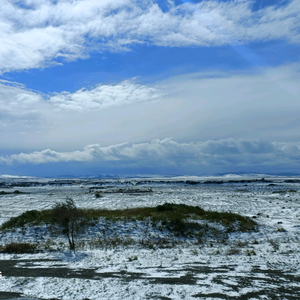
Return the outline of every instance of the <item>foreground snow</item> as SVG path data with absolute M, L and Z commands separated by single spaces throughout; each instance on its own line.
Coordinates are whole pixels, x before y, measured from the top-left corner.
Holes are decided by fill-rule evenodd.
M 58 239 L 55 247 L 60 247 L 61 251 L 16 255 L 0 254 L 0 266 L 3 276 L 0 280 L 0 293 L 9 292 L 17 293 L 11 298 L 35 299 L 195 299 L 300 299 L 300 293 L 300 230 L 300 214 L 299 183 L 288 183 L 278 179 L 278 181 L 246 184 L 238 183 L 221 185 L 147 184 L 145 188 L 152 187 L 153 193 L 136 195 L 120 193 L 104 193 L 102 198 L 95 198 L 93 193 L 88 193 L 88 184 L 69 186 L 35 188 L 31 187 L 19 189 L 30 194 L 10 195 L 1 196 L 2 221 L 13 215 L 17 215 L 28 209 L 40 209 L 48 207 L 66 195 L 73 197 L 79 207 L 123 208 L 139 206 L 152 206 L 166 202 L 183 203 L 221 211 L 230 211 L 253 217 L 260 224 L 258 232 L 233 234 L 225 241 L 206 240 L 202 243 L 182 242 L 170 248 L 163 249 L 155 246 L 151 249 L 132 244 L 125 247 L 121 245 L 116 247 L 93 247 L 86 241 L 102 236 L 100 232 L 96 230 L 81 238 L 86 243 L 75 253 L 67 251 L 65 239 Z M 40 231 L 29 228 L 1 234 L 1 243 L 5 244 L 12 241 L 42 241 L 46 242 L 51 238 L 44 227 Z M 113 230 L 115 235 L 124 238 L 124 229 L 121 224 Z M 135 231 L 135 236 L 146 234 L 142 225 L 139 231 Z M 107 183 L 107 191 L 119 183 Z

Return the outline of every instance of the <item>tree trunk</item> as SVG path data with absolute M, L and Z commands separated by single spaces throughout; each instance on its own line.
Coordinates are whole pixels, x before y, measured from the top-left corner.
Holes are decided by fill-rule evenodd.
M 75 250 L 75 242 L 73 237 L 72 235 L 72 239 L 71 239 L 69 234 L 67 235 L 68 239 L 69 245 L 70 250 Z

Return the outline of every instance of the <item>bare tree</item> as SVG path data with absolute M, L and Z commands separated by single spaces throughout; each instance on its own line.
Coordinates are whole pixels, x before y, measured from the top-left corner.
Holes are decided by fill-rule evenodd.
M 75 250 L 75 240 L 76 236 L 84 231 L 87 224 L 87 220 L 83 211 L 77 208 L 75 204 L 73 199 L 67 197 L 65 201 L 60 203 L 56 203 L 52 209 L 52 219 L 51 217 L 52 228 L 57 230 L 63 234 L 67 236 L 69 244 L 70 250 Z

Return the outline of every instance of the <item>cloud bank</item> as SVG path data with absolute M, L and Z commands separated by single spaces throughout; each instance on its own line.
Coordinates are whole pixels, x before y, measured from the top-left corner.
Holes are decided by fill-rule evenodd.
M 168 78 L 153 85 L 140 84 L 133 80 L 128 80 L 112 85 L 98 85 L 89 89 L 82 89 L 73 93 L 65 92 L 47 95 L 28 89 L 20 84 L 0 81 L 0 130 L 1 150 L 13 153 L 11 149 L 22 149 L 30 152 L 34 150 L 53 149 L 64 152 L 74 149 L 81 149 L 85 146 L 103 141 L 105 146 L 128 142 L 133 144 L 171 137 L 180 142 L 192 142 L 233 138 L 237 140 L 242 138 L 252 140 L 263 139 L 271 141 L 299 141 L 300 119 L 299 85 L 300 75 L 298 63 L 285 66 L 256 70 L 250 73 L 203 72 Z
M 118 161 L 120 165 L 134 167 L 160 166 L 185 168 L 207 166 L 212 167 L 217 166 L 221 167 L 234 166 L 244 167 L 255 166 L 276 166 L 280 165 L 291 166 L 300 166 L 300 142 L 272 142 L 261 140 L 242 140 L 226 139 L 202 141 L 195 143 L 180 143 L 169 138 L 162 140 L 154 140 L 150 142 L 133 144 L 125 143 L 102 147 L 98 144 L 90 145 L 86 146 L 82 151 L 60 152 L 54 151 L 49 149 L 27 153 L 14 154 L 9 156 L 0 156 L 0 163 L 9 165 L 20 164 L 37 164 L 67 162 L 75 161 L 78 162 L 91 162 L 101 165 L 101 162 L 110 161 Z
M 253 1 L 239 0 L 226 2 L 208 1 L 202 1 L 198 3 L 186 3 L 176 6 L 172 0 L 168 1 L 168 10 L 162 10 L 158 4 L 150 0 L 135 1 L 129 0 L 81 0 L 77 1 L 69 0 L 60 1 L 40 0 L 29 0 L 17 1 L 2 0 L 0 14 L 0 72 L 5 72 L 35 68 L 42 68 L 52 64 L 61 63 L 61 59 L 68 61 L 87 58 L 91 52 L 116 51 L 129 51 L 134 44 L 147 44 L 170 47 L 195 46 L 215 46 L 275 40 L 285 40 L 291 43 L 300 43 L 300 4 L 298 0 L 293 0 L 282 6 L 271 6 L 255 11 L 251 9 Z

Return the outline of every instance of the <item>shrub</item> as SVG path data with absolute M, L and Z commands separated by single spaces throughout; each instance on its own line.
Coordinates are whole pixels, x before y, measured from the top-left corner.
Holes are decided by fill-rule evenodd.
M 28 243 L 10 243 L 3 248 L 3 252 L 10 253 L 14 253 L 18 254 L 25 253 L 32 253 L 35 251 L 36 245 L 35 245 Z
M 128 260 L 131 262 L 135 260 L 138 260 L 138 257 L 136 256 L 131 256 L 133 257 L 128 257 Z
M 98 191 L 96 192 L 95 193 L 95 197 L 97 198 L 101 198 L 102 196 L 100 192 Z
M 65 202 L 55 204 L 55 205 L 51 211 L 52 215 L 51 222 L 53 230 L 57 230 L 66 236 L 68 240 L 69 244 L 70 250 L 75 250 L 75 239 L 78 234 L 83 232 L 87 224 L 87 220 L 83 211 L 77 208 L 75 204 L 73 199 L 67 197 Z
M 240 254 L 240 250 L 236 248 L 231 248 L 227 251 L 227 255 L 235 255 Z

